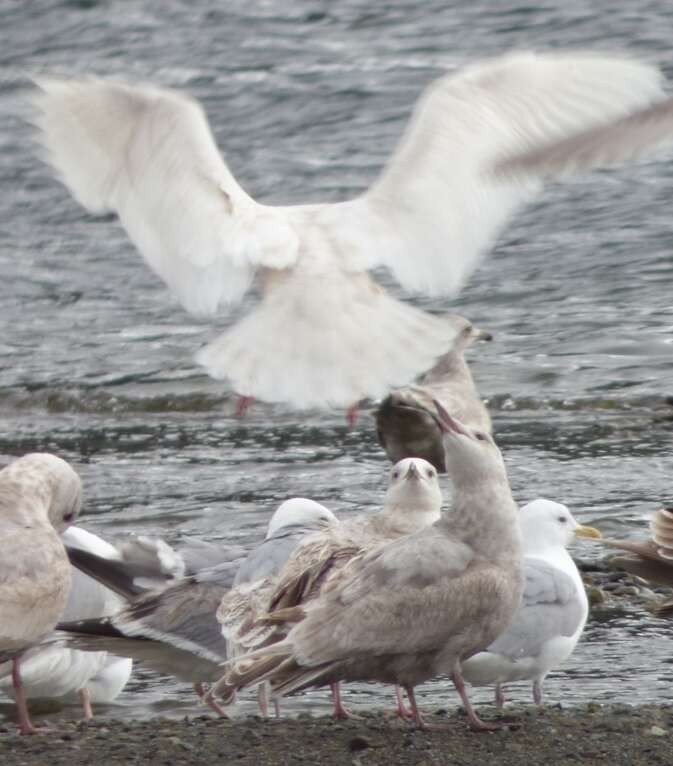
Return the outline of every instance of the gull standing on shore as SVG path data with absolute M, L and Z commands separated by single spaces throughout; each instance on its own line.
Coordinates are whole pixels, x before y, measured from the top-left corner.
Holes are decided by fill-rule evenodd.
M 255 202 L 238 184 L 218 151 L 201 105 L 177 91 L 91 79 L 78 81 L 38 78 L 36 121 L 50 162 L 75 198 L 91 213 L 114 212 L 145 260 L 174 293 L 188 312 L 206 317 L 237 304 L 252 287 L 261 297 L 247 314 L 197 353 L 197 360 L 215 379 L 227 379 L 241 398 L 241 412 L 255 398 L 299 408 L 353 406 L 364 398 L 379 398 L 431 368 L 457 339 L 452 323 L 392 297 L 369 273 L 377 267 L 386 267 L 405 290 L 430 296 L 455 295 L 511 218 L 538 190 L 546 169 L 517 168 L 516 158 L 592 128 L 605 126 L 663 99 L 662 76 L 656 68 L 624 57 L 572 52 L 516 52 L 476 63 L 437 79 L 425 90 L 397 149 L 371 187 L 355 199 L 338 203 L 272 207 Z M 615 144 L 610 159 L 632 154 L 631 141 L 645 146 L 650 132 L 630 131 Z M 673 120 L 661 119 L 662 129 L 673 134 Z
M 21 657 L 25 651 L 38 644 L 52 631 L 66 604 L 71 583 L 70 565 L 59 534 L 78 517 L 82 500 L 81 479 L 68 463 L 52 454 L 32 453 L 18 459 L 0 471 L 0 662 L 12 661 L 13 690 L 18 710 L 20 732 L 26 735 L 39 732 L 30 719 L 21 680 Z
M 479 686 L 495 684 L 496 705 L 501 709 L 505 701 L 502 686 L 506 682 L 529 680 L 533 681 L 533 697 L 536 704 L 542 704 L 544 679 L 550 671 L 561 666 L 572 653 L 583 630 L 588 616 L 588 601 L 580 574 L 566 547 L 576 537 L 599 538 L 601 534 L 593 528 L 579 525 L 566 506 L 541 498 L 521 507 L 521 526 L 523 538 L 525 583 L 522 601 L 513 623 L 485 651 L 477 653 L 462 663 L 463 678 L 473 685 Z
M 293 625 L 285 639 L 234 660 L 211 692 L 222 692 L 226 702 L 237 689 L 268 679 L 275 693 L 282 695 L 307 687 L 343 680 L 377 681 L 403 686 L 408 694 L 416 725 L 426 727 L 415 701 L 414 686 L 443 673 L 450 673 L 463 701 L 471 726 L 479 731 L 495 727 L 480 720 L 469 702 L 461 672 L 461 661 L 488 646 L 510 624 L 519 605 L 523 587 L 522 544 L 518 509 L 512 497 L 501 453 L 489 435 L 463 425 L 435 403 L 444 434 L 444 444 L 454 488 L 453 507 L 431 526 L 355 558 L 309 604 L 273 611 L 266 620 Z
M 119 589 L 128 601 L 118 612 L 104 618 L 79 620 L 59 624 L 59 630 L 74 634 L 71 639 L 73 645 L 91 649 L 102 648 L 131 657 L 139 663 L 192 684 L 200 698 L 205 692 L 203 684 L 221 677 L 221 665 L 227 658 L 227 647 L 215 614 L 223 596 L 235 581 L 239 583 L 274 577 L 292 552 L 302 541 L 337 521 L 331 511 L 320 504 L 304 498 L 293 498 L 281 504 L 271 517 L 265 540 L 242 559 L 238 557 L 193 573 L 159 589 L 139 591 L 137 556 L 128 561 L 88 556 L 75 559 L 77 565 L 85 566 L 85 571 L 107 586 Z M 156 558 L 151 555 L 145 573 L 150 574 L 155 570 Z M 212 704 L 214 711 L 223 714 L 218 704 Z M 236 553 L 240 550 L 237 546 L 229 549 Z M 123 566 L 130 566 L 130 572 L 124 572 Z
M 290 606 L 296 607 L 316 598 L 324 587 L 355 557 L 384 543 L 411 534 L 432 524 L 440 517 L 442 498 L 435 468 L 420 458 L 411 458 L 398 462 L 391 470 L 383 509 L 377 513 L 364 513 L 327 527 L 321 532 L 313 535 L 290 556 L 277 579 L 260 580 L 248 586 L 234 588 L 223 598 L 217 613 L 223 632 L 231 646 L 230 657 L 284 638 L 290 627 L 286 624 L 266 624 L 260 620 L 270 608 L 277 610 Z M 353 716 L 342 704 L 339 682 L 331 683 L 335 718 L 348 718 Z
M 83 708 L 86 720 L 93 718 L 92 702 L 109 703 L 119 695 L 128 681 L 132 671 L 132 660 L 110 654 L 106 651 L 82 651 L 68 647 L 67 642 L 54 640 L 53 636 L 48 636 L 44 642 L 28 650 L 21 658 L 22 688 L 26 699 L 63 699 L 78 698 Z M 75 568 L 71 567 L 72 580 L 67 603 L 59 618 L 60 621 L 74 620 L 111 614 L 122 607 L 122 599 L 109 589 Z M 101 538 L 80 527 L 70 526 L 60 535 L 65 546 L 76 546 L 101 555 L 115 555 L 116 549 Z M 11 667 L 0 666 L 0 688 L 12 694 Z

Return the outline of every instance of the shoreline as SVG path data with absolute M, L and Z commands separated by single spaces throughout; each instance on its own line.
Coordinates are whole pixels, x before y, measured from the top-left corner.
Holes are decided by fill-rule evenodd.
M 296 717 L 264 720 L 256 716 L 233 720 L 199 716 L 177 720 L 158 718 L 133 722 L 102 718 L 91 721 L 50 720 L 59 732 L 21 737 L 9 722 L 0 729 L 0 762 L 5 766 L 78 766 L 99 761 L 109 766 L 143 763 L 164 765 L 230 763 L 253 766 L 302 763 L 335 766 L 342 764 L 385 764 L 389 766 L 433 766 L 438 765 L 481 766 L 491 760 L 503 766 L 534 766 L 545 763 L 561 766 L 580 763 L 640 766 L 673 763 L 673 706 L 649 705 L 634 707 L 618 704 L 604 706 L 593 704 L 564 709 L 557 705 L 538 710 L 530 706 L 509 708 L 501 719 L 511 727 L 487 734 L 470 732 L 463 711 L 429 711 L 428 721 L 437 728 L 427 732 L 417 731 L 409 724 L 382 713 L 365 714 L 357 720 L 340 721 L 303 714 Z M 484 718 L 496 720 L 490 709 Z

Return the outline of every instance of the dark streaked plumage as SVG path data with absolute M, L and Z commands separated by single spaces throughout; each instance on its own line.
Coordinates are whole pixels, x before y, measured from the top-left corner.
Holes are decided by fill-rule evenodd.
M 492 426 L 489 413 L 478 392 L 463 353 L 476 340 L 491 340 L 490 334 L 473 326 L 466 318 L 455 315 L 450 318 L 457 331 L 457 337 L 451 349 L 439 359 L 435 366 L 414 385 L 392 392 L 382 401 L 375 414 L 378 440 L 391 462 L 395 463 L 406 457 L 421 457 L 428 461 L 440 472 L 446 471 L 441 429 L 433 415 L 435 398 L 447 410 L 468 426 L 491 432 Z

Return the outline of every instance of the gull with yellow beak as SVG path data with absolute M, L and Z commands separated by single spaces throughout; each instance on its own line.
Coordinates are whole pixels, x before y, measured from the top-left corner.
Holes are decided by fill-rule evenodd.
M 514 621 L 487 649 L 462 662 L 463 679 L 474 685 L 481 686 L 495 684 L 496 705 L 501 709 L 504 704 L 503 683 L 530 679 L 533 683 L 533 697 L 536 704 L 543 704 L 542 685 L 547 674 L 564 663 L 572 653 L 583 631 L 588 615 L 588 603 L 583 583 L 577 568 L 565 547 L 576 537 L 601 538 L 599 530 L 578 524 L 565 505 L 540 498 L 522 507 L 520 514 L 524 546 L 525 585 L 521 603 Z

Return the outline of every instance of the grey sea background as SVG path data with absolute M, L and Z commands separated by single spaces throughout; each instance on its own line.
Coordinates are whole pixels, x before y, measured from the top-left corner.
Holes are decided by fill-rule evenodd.
M 394 146 L 422 89 L 443 72 L 514 48 L 546 50 L 572 48 L 625 52 L 659 64 L 673 83 L 673 2 L 616 0 L 545 2 L 367 2 L 363 0 L 259 2 L 108 1 L 0 2 L 0 463 L 32 450 L 50 450 L 71 461 L 83 477 L 87 494 L 81 524 L 107 538 L 131 532 L 161 535 L 174 544 L 190 536 L 252 545 L 261 539 L 273 508 L 290 496 L 311 496 L 342 516 L 381 508 L 389 468 L 368 413 L 349 431 L 342 411 L 301 413 L 257 404 L 243 420 L 235 418 L 232 392 L 203 375 L 191 356 L 232 318 L 222 315 L 216 326 L 191 319 L 141 260 L 115 219 L 92 217 L 77 205 L 40 159 L 27 118 L 31 74 L 97 75 L 184 89 L 203 102 L 219 145 L 239 182 L 260 202 L 284 204 L 345 199 L 368 187 Z M 543 196 L 515 219 L 458 298 L 425 306 L 460 312 L 495 335 L 492 343 L 474 348 L 469 356 L 478 386 L 489 404 L 516 498 L 522 503 L 542 495 L 567 504 L 578 519 L 614 536 L 647 536 L 647 515 L 673 496 L 673 170 L 670 152 L 625 167 L 604 170 L 548 186 Z M 640 607 L 593 616 L 572 659 L 546 681 L 547 700 L 561 703 L 671 701 L 673 624 L 652 617 Z M 140 668 L 109 714 L 133 717 L 201 712 L 189 687 Z M 355 684 L 345 689 L 345 701 L 355 709 L 392 706 L 391 689 Z M 418 690 L 423 705 L 436 708 L 458 704 L 448 681 L 439 679 Z M 319 690 L 287 701 L 286 711 L 328 711 L 328 693 Z M 583 560 L 604 555 L 593 543 L 572 549 Z M 512 685 L 510 698 L 529 701 L 528 684 Z M 476 703 L 491 702 L 491 690 L 476 690 Z M 238 709 L 255 711 L 250 697 Z

